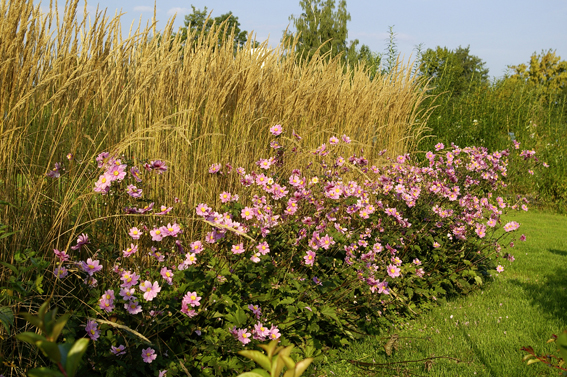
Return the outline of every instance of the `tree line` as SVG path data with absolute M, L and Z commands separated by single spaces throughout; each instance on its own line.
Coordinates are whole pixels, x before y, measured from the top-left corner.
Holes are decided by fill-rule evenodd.
M 397 57 L 395 34 L 391 26 L 389 30 L 390 38 L 386 53 L 375 52 L 357 39 L 349 41 L 347 24 L 351 19 L 346 0 L 300 0 L 299 4 L 303 12 L 298 16 L 291 15 L 289 19 L 294 30 L 287 30 L 283 32 L 282 40 L 289 42 L 299 34 L 295 49 L 299 60 L 308 61 L 317 55 L 331 59 L 340 56 L 346 66 L 352 67 L 363 63 L 372 78 L 379 73 L 387 73 L 395 65 Z M 422 51 L 418 45 L 418 56 L 416 68 L 420 76 L 427 80 L 439 92 L 447 92 L 452 96 L 458 96 L 476 87 L 489 84 L 489 71 L 484 61 L 471 53 L 470 46 L 453 49 L 439 46 Z M 509 65 L 509 70 L 504 79 L 540 87 L 545 93 L 567 95 L 567 61 L 563 60 L 551 49 L 538 54 L 534 53 L 527 64 Z M 201 10 L 192 5 L 192 13 L 185 16 L 184 25 L 180 30 L 182 40 L 186 40 L 189 33 L 193 33 L 198 37 L 220 30 L 218 45 L 229 42 L 233 43 L 235 51 L 247 43 L 248 32 L 242 29 L 237 16 L 230 12 L 213 18 L 206 8 Z M 232 42 L 227 39 L 232 36 Z M 254 47 L 259 47 L 256 41 Z

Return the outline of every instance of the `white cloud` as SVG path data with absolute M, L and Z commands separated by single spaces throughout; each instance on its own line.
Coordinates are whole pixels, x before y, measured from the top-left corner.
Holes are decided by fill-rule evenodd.
M 179 15 L 190 13 L 192 10 L 189 8 L 174 7 L 174 8 L 169 9 L 167 12 L 168 15 L 173 15 L 177 13 Z
M 134 6 L 134 11 L 139 12 L 153 12 L 154 8 L 150 6 L 136 6 L 135 8 Z

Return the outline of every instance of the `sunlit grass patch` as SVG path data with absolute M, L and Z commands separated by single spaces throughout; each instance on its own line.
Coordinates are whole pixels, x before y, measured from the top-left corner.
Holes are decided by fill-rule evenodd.
M 522 223 L 520 231 L 527 236 L 526 242 L 518 242 L 513 253 L 516 259 L 513 263 L 503 262 L 504 272 L 494 277 L 494 281 L 469 296 L 451 301 L 403 327 L 375 339 L 370 337 L 361 342 L 339 351 L 338 355 L 319 367 L 316 375 L 337 376 L 404 375 L 405 371 L 414 375 L 449 376 L 527 376 L 558 375 L 545 365 L 527 365 L 520 361 L 525 354 L 519 350 L 524 346 L 531 346 L 542 353 L 546 349 L 553 352 L 553 346 L 545 344 L 552 334 L 557 334 L 567 326 L 567 227 L 567 217 L 541 212 L 512 213 L 507 217 Z M 390 335 L 395 333 L 401 336 L 391 357 L 387 356 L 384 347 Z M 355 367 L 349 360 L 370 363 L 392 364 L 380 367 Z M 392 363 L 421 360 L 416 363 Z M 448 358 L 433 358 L 442 356 Z

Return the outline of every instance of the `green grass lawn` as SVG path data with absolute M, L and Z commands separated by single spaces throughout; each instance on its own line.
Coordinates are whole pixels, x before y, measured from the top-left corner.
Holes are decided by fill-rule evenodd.
M 517 242 L 511 252 L 517 259 L 512 263 L 502 259 L 505 270 L 481 290 L 469 296 L 452 300 L 393 332 L 400 336 L 392 356 L 387 356 L 384 347 L 388 334 L 378 337 L 371 337 L 340 350 L 337 355 L 316 366 L 312 374 L 316 376 L 548 376 L 557 376 L 559 372 L 539 363 L 528 366 L 520 360 L 526 353 L 519 349 L 524 346 L 531 346 L 539 353 L 555 351 L 553 345 L 545 344 L 551 335 L 567 328 L 567 217 L 543 212 L 511 213 L 506 220 L 515 220 L 521 223 L 519 234 L 525 233 L 527 242 Z M 390 363 L 390 366 L 354 367 L 349 360 L 367 363 Z M 391 364 L 396 362 L 425 359 L 440 356 L 451 357 L 405 364 Z

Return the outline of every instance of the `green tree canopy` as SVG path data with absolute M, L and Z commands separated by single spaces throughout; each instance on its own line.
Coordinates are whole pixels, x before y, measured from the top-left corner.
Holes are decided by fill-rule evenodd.
M 543 88 L 546 93 L 551 94 L 555 94 L 560 93 L 567 94 L 567 61 L 561 59 L 555 52 L 551 50 L 543 51 L 539 55 L 534 52 L 530 59 L 529 66 L 525 64 L 520 64 L 516 66 L 509 66 L 513 73 L 510 78 L 514 80 L 520 80 L 528 82 Z
M 485 66 L 485 63 L 478 57 L 470 54 L 470 47 L 463 48 L 459 46 L 457 49 L 453 50 L 438 46 L 435 50 L 431 49 L 427 49 L 421 56 L 420 74 L 432 80 L 433 85 L 444 91 L 451 91 L 453 95 L 460 95 L 473 85 L 484 84 L 488 83 L 488 70 Z
M 298 17 L 291 15 L 289 18 L 296 30 L 300 34 L 297 48 L 297 52 L 305 59 L 310 60 L 315 54 L 321 46 L 320 53 L 323 54 L 330 52 L 332 58 L 339 53 L 347 53 L 347 35 L 348 37 L 347 22 L 352 19 L 346 8 L 346 0 L 340 0 L 337 11 L 335 11 L 335 0 L 300 0 L 300 5 L 303 10 L 302 14 Z M 284 38 L 292 37 L 291 33 L 287 33 Z
M 209 33 L 217 31 L 217 28 L 221 27 L 219 38 L 219 46 L 226 41 L 223 38 L 229 37 L 234 30 L 234 37 L 233 41 L 235 50 L 236 49 L 246 44 L 248 32 L 240 29 L 240 24 L 237 17 L 230 12 L 211 19 L 209 12 L 208 14 L 206 6 L 202 11 L 191 5 L 192 9 L 192 13 L 185 16 L 184 25 L 180 30 L 182 41 L 186 41 L 188 34 L 194 32 L 198 39 L 202 34 L 205 38 Z
M 369 74 L 372 78 L 379 70 L 381 59 L 381 55 L 372 52 L 368 46 L 362 45 L 358 50 L 359 40 L 347 41 L 348 33 L 347 22 L 351 20 L 350 14 L 347 10 L 346 0 L 340 0 L 337 7 L 334 0 L 300 0 L 300 5 L 303 11 L 301 15 L 297 17 L 292 15 L 288 18 L 292 23 L 296 33 L 300 33 L 296 50 L 300 59 L 310 61 L 318 50 L 320 55 L 328 53 L 330 58 L 334 58 L 339 54 L 343 54 L 343 61 L 350 66 L 363 62 L 369 70 Z M 285 31 L 283 38 L 289 40 L 293 38 L 295 34 Z

